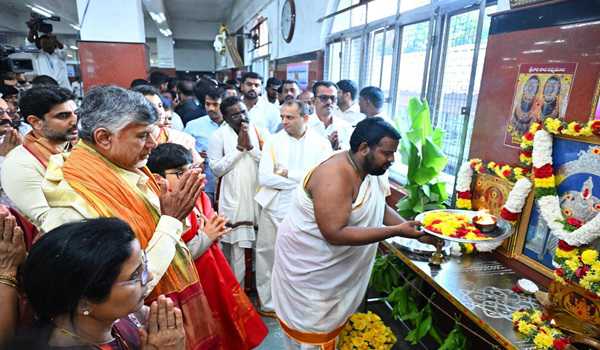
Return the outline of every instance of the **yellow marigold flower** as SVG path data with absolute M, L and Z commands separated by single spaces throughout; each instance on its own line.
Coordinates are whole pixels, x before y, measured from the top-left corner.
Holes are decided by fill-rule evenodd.
M 358 347 L 364 343 L 362 337 L 353 337 L 351 340 L 353 346 L 354 346 Z
M 562 279 L 562 277 L 555 274 L 554 275 L 554 280 L 559 283 L 564 284 L 566 283 L 564 279 L 563 277 Z
M 549 349 L 553 346 L 554 338 L 549 334 L 541 332 L 539 332 L 535 337 L 533 341 L 535 345 L 539 348 L 544 349 Z
M 534 181 L 535 187 L 540 188 L 551 188 L 556 186 L 554 175 L 550 177 L 544 178 L 535 178 Z
M 531 316 L 531 319 L 533 323 L 539 325 L 543 323 L 542 318 L 542 314 L 539 310 L 535 310 Z
M 548 132 L 552 134 L 558 134 L 560 128 L 562 124 L 561 120 L 556 118 L 547 118 L 544 122 L 545 125 Z
M 512 321 L 515 322 L 519 321 L 528 313 L 525 311 L 515 311 L 512 315 Z
M 354 328 L 357 330 L 361 331 L 365 329 L 366 325 L 366 321 L 362 319 L 357 319 L 353 321 Z
M 584 278 L 580 280 L 579 283 L 582 287 L 586 289 L 591 290 L 591 281 L 588 279 Z
M 567 267 L 573 271 L 576 271 L 579 266 L 580 266 L 579 261 L 577 257 L 567 260 L 566 263 Z
M 597 251 L 593 249 L 586 249 L 582 254 L 581 256 L 582 260 L 585 264 L 590 265 L 594 264 L 597 261 L 598 257 L 598 251 Z
M 558 247 L 555 251 L 555 256 L 559 258 L 563 258 L 570 259 L 570 258 L 578 256 L 579 252 L 578 253 L 578 249 L 574 249 L 570 251 L 565 251 L 559 248 Z
M 458 198 L 456 202 L 456 207 L 460 209 L 472 209 L 472 204 L 471 200 L 467 199 Z
M 518 322 L 518 325 L 517 330 L 521 333 L 525 335 L 529 335 L 536 331 L 536 327 L 532 324 L 530 324 L 522 320 Z
M 541 127 L 541 124 L 537 122 L 531 123 L 529 131 L 532 133 L 534 133 L 538 131 Z

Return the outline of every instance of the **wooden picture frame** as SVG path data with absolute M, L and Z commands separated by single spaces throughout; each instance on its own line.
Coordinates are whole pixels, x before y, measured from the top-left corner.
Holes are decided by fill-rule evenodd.
M 536 212 L 533 190 L 529 196 L 521 215 L 520 221 L 517 226 L 517 231 L 514 236 L 514 247 L 508 256 L 530 267 L 534 270 L 550 278 L 553 278 L 553 269 L 548 262 L 548 254 L 553 254 L 553 250 L 548 253 L 547 248 L 551 247 L 549 242 L 557 240 L 550 236 L 549 230 L 543 240 L 543 249 L 540 256 L 536 259 L 531 256 L 532 250 L 527 250 L 527 247 L 537 236 L 531 239 L 532 231 L 540 227 L 541 213 Z M 563 173 L 565 165 L 574 161 L 565 161 L 577 151 L 579 157 L 581 157 L 580 153 L 586 146 L 589 153 L 596 145 L 600 145 L 600 139 L 597 137 L 582 137 L 554 136 L 555 149 L 553 153 L 553 158 L 556 176 L 559 180 L 564 177 L 564 180 L 571 176 L 587 176 L 586 173 L 575 173 L 571 175 Z M 580 148 L 574 148 L 569 155 L 559 149 L 574 145 Z M 561 196 L 566 193 L 557 184 L 558 195 Z M 598 178 L 593 182 L 600 182 L 600 173 L 596 177 Z M 577 162 L 580 158 L 573 160 Z M 590 173 L 590 177 L 595 174 Z M 578 178 L 574 182 L 578 183 Z M 557 166 L 560 170 L 557 172 Z M 536 231 L 535 236 L 539 233 Z

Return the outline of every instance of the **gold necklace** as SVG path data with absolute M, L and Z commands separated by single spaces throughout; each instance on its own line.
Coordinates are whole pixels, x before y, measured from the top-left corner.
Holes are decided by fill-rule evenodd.
M 115 337 L 107 342 L 101 343 L 94 343 L 87 340 L 75 333 L 68 330 L 68 329 L 60 327 L 56 327 L 61 333 L 79 341 L 84 344 L 92 346 L 97 349 L 102 349 L 102 345 L 110 343 L 116 340 L 119 344 L 122 349 L 128 349 L 127 344 L 123 340 L 117 330 L 113 335 L 113 330 L 111 330 L 111 334 Z
M 346 154 L 348 159 L 357 174 L 360 176 L 360 171 L 358 166 L 352 157 L 350 153 L 352 151 L 348 150 Z

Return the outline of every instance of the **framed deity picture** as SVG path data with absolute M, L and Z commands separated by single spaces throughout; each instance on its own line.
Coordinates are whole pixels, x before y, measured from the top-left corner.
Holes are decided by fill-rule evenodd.
M 576 138 L 554 137 L 553 146 L 553 164 L 558 196 L 562 213 L 565 218 L 574 217 L 585 223 L 594 218 L 600 211 L 600 140 L 595 140 Z M 530 200 L 523 212 L 528 214 L 522 218 L 517 237 L 517 251 L 516 258 L 548 276 L 552 275 L 554 254 L 558 240 L 550 231 L 547 224 L 541 214 L 537 202 Z

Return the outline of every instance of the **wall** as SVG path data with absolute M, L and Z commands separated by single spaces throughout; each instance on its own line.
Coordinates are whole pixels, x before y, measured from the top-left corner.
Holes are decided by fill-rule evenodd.
M 215 71 L 215 54 L 212 46 L 212 42 L 204 41 L 176 40 L 174 49 L 175 67 L 177 71 L 184 71 L 188 70 L 193 71 Z
M 331 20 L 316 22 L 319 18 L 332 11 L 336 0 L 315 1 L 309 0 L 295 0 L 296 12 L 296 24 L 294 33 L 291 43 L 286 43 L 281 36 L 280 23 L 281 10 L 284 0 L 237 0 L 226 23 L 232 33 L 243 25 L 247 31 L 251 28 L 256 17 L 260 16 L 267 17 L 269 28 L 269 40 L 271 41 L 270 60 L 280 59 L 324 49 L 325 41 Z M 245 64 L 250 66 L 251 60 L 248 48 L 252 47 L 252 41 L 246 40 L 245 45 L 246 49 Z M 230 60 L 227 67 L 231 67 Z

